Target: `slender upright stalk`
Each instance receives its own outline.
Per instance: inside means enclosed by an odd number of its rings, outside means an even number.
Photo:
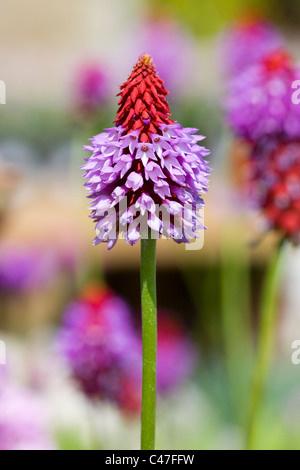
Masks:
[[[255,361],[252,385],[250,392],[250,405],[247,426],[247,450],[254,450],[257,439],[258,420],[262,397],[267,380],[267,376],[271,360],[273,347],[276,331],[276,326],[277,312],[276,303],[278,299],[278,291],[281,274],[281,264],[284,253],[284,245],[280,245],[282,246],[276,251],[267,271],[263,291],[261,305],[257,356]]]
[[[221,264],[220,268],[221,292],[221,313],[223,340],[224,346],[226,367],[230,389],[230,396],[231,406],[234,417],[240,421],[245,419],[244,413],[245,407],[244,399],[249,386],[249,379],[251,372],[250,366],[253,355],[251,323],[250,288],[250,266],[248,257],[244,247],[236,243],[235,249],[229,248],[228,236],[226,236],[221,246]]]
[[[156,408],[156,374],[157,352],[157,318],[156,295],[156,240],[146,239],[148,240],[141,240],[141,290],[142,312],[142,328],[143,350],[143,369],[142,392],[141,440],[141,450],[154,450],[155,446],[155,430]]]

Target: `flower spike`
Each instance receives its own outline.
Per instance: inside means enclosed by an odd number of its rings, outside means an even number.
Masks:
[[[123,235],[126,241],[132,245],[136,243],[142,238],[148,238],[148,229],[152,230],[151,238],[158,238],[162,235],[173,238],[177,243],[187,243],[196,238],[199,230],[204,228],[199,218],[199,211],[204,205],[201,195],[207,191],[209,168],[204,158],[209,154],[208,150],[198,144],[204,137],[194,135],[197,129],[183,127],[171,119],[168,102],[165,97],[168,93],[156,71],[151,57],[144,53],[139,59],[128,79],[121,87],[119,105],[114,127],[109,129],[90,140],[92,144],[85,148],[93,153],[84,166],[87,189],[91,200],[92,217],[96,224],[97,235],[93,243],[107,242],[109,249],[113,247],[119,235]]]

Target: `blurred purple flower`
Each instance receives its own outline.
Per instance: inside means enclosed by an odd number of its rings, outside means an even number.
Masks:
[[[30,291],[48,285],[56,274],[57,270],[57,263],[50,254],[42,250],[30,247],[1,244],[0,247],[0,291],[6,292],[13,291]]]
[[[254,65],[259,61],[264,58],[265,55],[282,47],[284,42],[282,37],[274,25],[261,18],[250,17],[233,25],[227,32],[223,34],[221,39],[222,43],[222,59],[226,73],[232,77],[240,73],[250,66]]]
[[[54,446],[47,429],[45,408],[36,394],[28,390],[14,386],[2,378],[0,382],[0,450],[54,450]]]
[[[228,98],[226,103],[227,119],[236,136],[254,142],[267,135],[280,135],[288,139],[298,138],[300,134],[300,107],[292,103],[292,85],[294,81],[300,78],[300,70],[293,65],[288,54],[284,51],[276,51],[254,66],[249,68],[231,81]]]
[[[108,86],[108,78],[105,70],[100,64],[88,64],[83,66],[78,70],[75,82],[75,105],[78,110],[84,114],[88,114],[98,110],[101,105],[106,101]]]
[[[138,34],[139,40],[139,51],[146,51],[153,59],[159,76],[168,84],[168,88],[172,93],[183,94],[187,92],[187,84],[189,80],[189,76],[193,61],[192,52],[193,43],[191,38],[185,30],[180,27],[177,23],[169,18],[150,19],[141,23],[141,29]]]
[[[134,380],[134,376],[139,377],[141,373],[134,368],[138,365],[139,345],[131,321],[130,312],[125,302],[104,288],[89,287],[78,300],[70,304],[65,313],[62,326],[58,337],[59,349],[71,370],[72,375],[82,390],[89,398],[108,400],[117,404],[122,407],[126,407],[124,392]]]
[[[126,303],[103,287],[91,286],[84,291],[79,299],[69,305],[64,316],[63,323],[58,335],[58,349],[65,359],[73,377],[87,397],[93,400],[107,400],[118,405],[124,412],[139,412],[141,405],[142,366],[142,347],[141,340],[134,326],[130,311]],[[194,371],[196,363],[196,349],[181,324],[170,314],[163,311],[159,313],[158,330],[158,373],[157,377],[158,393],[162,394],[167,393],[184,382]]]

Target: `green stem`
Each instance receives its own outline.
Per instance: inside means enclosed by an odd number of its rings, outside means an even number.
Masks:
[[[277,311],[276,306],[281,275],[281,266],[284,253],[284,245],[282,245],[276,252],[268,268],[265,279],[262,296],[260,316],[260,320],[258,344],[258,350],[255,362],[253,377],[250,393],[250,406],[246,432],[247,446],[247,450],[254,450],[257,439],[258,419],[262,398],[266,383],[271,360],[276,331],[276,327]]]
[[[143,350],[143,368],[142,391],[142,405],[141,428],[141,450],[154,450],[155,446],[155,429],[156,407],[156,373],[157,351],[157,318],[156,295],[156,240],[146,239],[148,240],[141,240],[141,291],[142,313],[142,328]]]
[[[241,247],[237,246],[235,251],[227,249],[228,243],[223,243],[221,253],[221,309],[225,358],[230,390],[231,407],[236,419],[240,420],[245,419],[243,415],[245,408],[244,398],[249,385],[250,363],[250,358],[252,358],[251,323],[250,288],[250,265],[245,251]]]

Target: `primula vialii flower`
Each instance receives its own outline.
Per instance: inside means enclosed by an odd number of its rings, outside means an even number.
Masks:
[[[296,106],[292,101],[292,86],[293,82],[300,78],[300,70],[296,68],[287,52],[283,51],[276,51],[267,56],[255,66],[249,68],[244,72],[236,77],[231,84],[227,104],[227,115],[228,121],[236,135],[252,142],[256,142],[260,139],[267,135],[282,135],[286,138],[290,139],[297,138],[300,134],[300,106]]]
[[[105,400],[113,403],[126,412],[139,412],[141,407],[142,389],[142,363],[141,356],[142,346],[139,331],[135,329],[130,307],[121,299],[104,287],[90,286],[83,291],[79,299],[69,304],[65,313],[63,323],[58,339],[59,349],[70,369],[73,378],[87,397],[93,400]],[[196,350],[181,323],[168,312],[160,311],[158,327],[158,357],[157,390],[160,395],[164,395],[173,391],[188,379],[194,371],[196,363]]]
[[[256,146],[251,159],[252,177],[252,189],[254,200],[264,215],[270,228],[279,230],[285,238],[289,239],[294,243],[300,243],[300,140],[296,141],[287,142],[277,139],[267,139]]]
[[[256,64],[268,54],[281,48],[283,44],[283,39],[279,33],[273,25],[262,18],[250,14],[234,25],[230,29],[222,38],[222,54],[226,61],[225,66],[227,74],[232,77],[247,69],[248,67]]]
[[[293,63],[288,53],[284,51],[277,51],[268,55],[257,65],[248,69],[234,81],[228,101],[228,119],[236,135],[249,141],[252,148],[248,161],[251,178],[251,195],[252,199],[265,218],[269,229],[276,229],[282,233],[283,237],[292,240],[295,244],[300,242],[300,174],[299,170],[300,160],[300,107],[294,104],[292,100],[292,85],[300,76],[300,70]]]
[[[207,149],[196,144],[205,138],[194,134],[197,129],[183,127],[171,119],[168,104],[165,97],[168,93],[162,81],[157,74],[150,55],[144,54],[140,58],[128,79],[121,87],[119,106],[115,127],[109,129],[91,139],[92,144],[84,148],[93,153],[84,166],[87,189],[91,200],[92,217],[95,221],[97,234],[94,243],[107,242],[110,250],[116,243],[119,233],[123,234],[127,242],[132,245],[138,242],[140,238],[148,238],[148,229],[152,230],[151,238],[158,238],[162,235],[173,238],[177,243],[186,242],[196,238],[199,229],[205,228],[199,219],[199,211],[204,205],[201,195],[207,191],[209,168],[204,158],[210,153]]]
[[[62,327],[59,334],[58,342],[60,350],[70,368],[73,377],[83,392],[90,398],[94,400],[98,399],[107,400],[117,404],[122,407],[135,408],[134,392],[130,388],[134,382],[133,376],[140,377],[140,370],[136,372],[136,366],[140,352],[140,347],[131,322],[130,311],[125,302],[106,289],[95,286],[90,286],[83,291],[79,299],[69,304],[65,313]],[[130,400],[128,399],[130,389]]]

